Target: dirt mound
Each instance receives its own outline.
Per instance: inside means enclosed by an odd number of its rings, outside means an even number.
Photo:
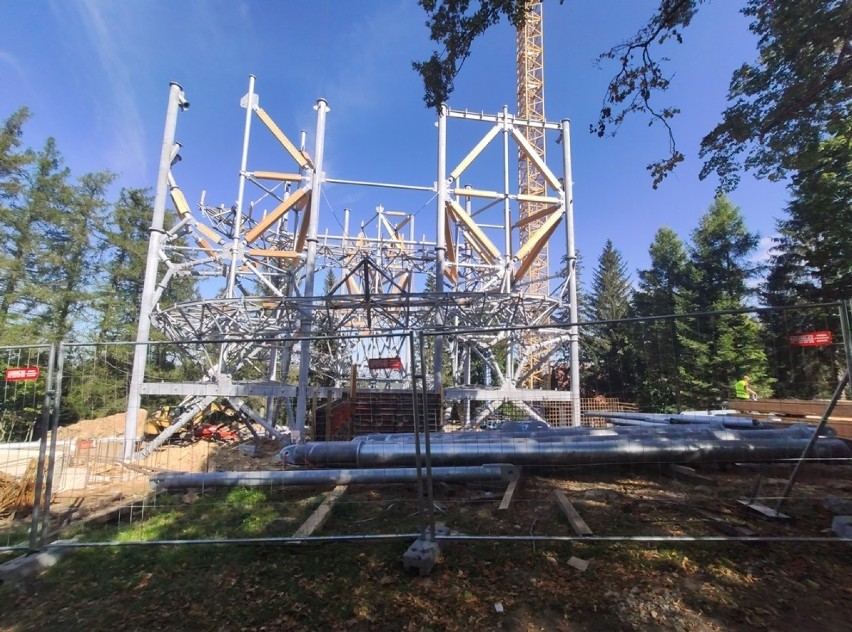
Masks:
[[[109,437],[125,436],[125,420],[126,416],[124,412],[100,418],[81,420],[73,424],[58,428],[58,436],[59,440],[72,439],[104,438]],[[137,437],[142,431],[148,415],[147,410],[141,409],[137,416]]]

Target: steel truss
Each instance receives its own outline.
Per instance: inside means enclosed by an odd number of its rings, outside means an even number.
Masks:
[[[314,152],[292,142],[260,105],[253,76],[241,105],[246,111],[243,155],[236,205],[209,206],[203,196],[196,210],[192,210],[172,171],[177,154],[173,125],[184,91],[172,84],[148,260],[127,419],[135,419],[142,394],[182,391],[189,412],[172,426],[182,425],[214,394],[235,397],[264,393],[270,398],[265,420],[251,411],[248,416],[273,431],[277,422],[275,398],[296,398],[288,423],[293,440],[303,438],[308,397],[333,394],[349,380],[353,364],[358,380],[410,384],[412,362],[403,343],[405,333],[421,330],[434,335],[434,371],[428,383],[434,389],[471,383],[463,368],[476,356],[488,366],[498,392],[516,390],[547,363],[554,352],[569,344],[575,375],[577,367],[577,328],[548,328],[558,310],[577,315],[569,300],[577,294],[573,262],[567,275],[552,277],[541,272],[541,257],[562,223],[569,263],[574,261],[569,136],[569,124],[517,118],[504,111],[495,115],[443,109],[438,119],[438,170],[436,184],[428,186],[328,179],[322,168],[327,102],[318,100]],[[379,205],[356,230],[350,231],[350,210],[344,210],[343,232],[320,231],[320,199],[325,185],[405,189],[436,204],[436,225],[427,228],[435,237],[416,239],[414,211],[388,211]],[[149,325],[162,329],[205,374],[200,383],[166,386],[143,381]],[[221,280],[224,286],[215,297],[169,306],[159,304],[168,283],[183,276]],[[258,120],[283,150],[284,170],[249,169],[247,162],[252,123]],[[558,177],[527,138],[530,128],[540,135],[560,135],[563,151],[562,175]],[[539,173],[545,186],[534,195],[509,186],[512,151]],[[447,162],[460,151],[448,149],[448,127],[457,123],[485,127],[481,140],[453,163]],[[400,355],[404,369],[370,371],[365,359]],[[487,153],[500,158],[498,173],[483,177],[473,164]],[[170,230],[163,230],[165,196],[167,190],[178,220]],[[443,384],[444,348],[453,357],[453,384]],[[523,326],[540,326],[531,345]],[[476,172],[477,187],[462,183],[463,176]],[[537,204],[535,213],[519,214],[521,205]],[[507,360],[497,363],[497,347],[508,349]],[[575,420],[579,420],[579,399],[574,396]]]

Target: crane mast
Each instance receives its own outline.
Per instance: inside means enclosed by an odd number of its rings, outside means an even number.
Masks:
[[[543,56],[542,2],[538,0],[527,0],[527,8],[524,22],[517,32],[517,93],[518,119],[544,123],[545,119],[543,87],[544,83]],[[545,179],[538,167],[525,152],[519,149],[518,156],[519,225],[519,248],[530,241],[544,222],[544,218],[527,222],[523,221],[542,211],[547,204],[541,202],[523,201],[522,196],[544,197],[547,193]],[[529,296],[547,296],[549,292],[549,271],[548,246],[544,245],[536,255],[524,276],[518,281],[518,287]],[[544,162],[546,158],[545,151],[545,131],[543,127],[521,126],[521,133]],[[545,384],[544,372],[540,369],[525,381],[525,387],[540,388]],[[540,336],[533,331],[524,334],[523,344],[528,348],[536,348]]]
[[[541,0],[527,0],[528,7],[524,23],[517,31],[517,86],[518,118],[536,122],[545,122],[544,99],[542,5]],[[549,295],[549,272],[548,249],[546,244],[538,254],[521,281],[527,294],[541,296]],[[518,158],[519,172],[519,194],[542,197],[546,195],[545,178],[535,164],[524,152],[519,150]],[[540,211],[547,205],[541,202],[519,201],[520,236],[520,246],[524,245],[544,222],[544,218],[527,223],[522,221]],[[545,160],[545,131],[543,127],[522,126],[522,133],[541,158]]]

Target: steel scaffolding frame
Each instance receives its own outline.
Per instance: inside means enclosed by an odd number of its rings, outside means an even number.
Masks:
[[[288,421],[291,441],[303,440],[309,397],[336,393],[349,380],[352,364],[359,379],[375,379],[365,360],[398,355],[403,361],[402,371],[382,370],[380,377],[405,385],[412,379],[411,361],[400,335],[413,330],[436,331],[430,389],[469,385],[470,355],[480,357],[495,378],[495,403],[504,399],[502,392],[517,391],[562,345],[569,345],[574,377],[577,373],[577,327],[537,329],[535,344],[529,344],[518,327],[551,323],[557,310],[566,310],[576,324],[576,275],[572,264],[566,276],[527,278],[564,222],[567,259],[574,262],[569,124],[514,117],[506,109],[495,115],[443,108],[438,118],[438,174],[434,185],[417,185],[332,179],[323,170],[327,101],[318,99],[314,151],[306,151],[304,132],[298,147],[261,108],[253,76],[241,104],[246,111],[237,204],[208,206],[203,193],[196,212],[191,209],[172,172],[179,146],[173,139],[177,113],[187,102],[179,85],[171,85],[127,417],[135,420],[142,394],[186,394],[185,414],[143,451],[155,449],[218,393],[276,435],[276,398],[295,398],[295,411]],[[381,205],[356,231],[350,231],[350,210],[344,210],[343,232],[320,231],[320,200],[326,185],[405,189],[436,201],[435,238],[416,238],[414,212],[387,211]],[[205,371],[200,383],[162,385],[143,380],[150,325],[158,327]],[[285,152],[290,171],[250,170],[247,163],[252,123],[257,118]],[[170,281],[186,275],[226,279],[223,293],[198,301],[167,306],[159,303]],[[462,178],[491,144],[498,149],[502,167],[491,188],[462,185]],[[545,188],[535,194],[510,188],[511,145],[541,176]],[[562,177],[557,176],[528,138],[530,133],[559,135],[563,150]],[[460,157],[458,148],[448,149],[448,127],[458,124],[486,126],[480,141]],[[256,414],[240,398],[261,393],[269,398],[266,417]],[[453,359],[453,384],[443,384],[444,342]],[[178,220],[170,230],[163,229],[166,191]],[[132,458],[135,429],[128,424],[125,457]],[[499,345],[511,350],[504,365],[497,362],[494,351]],[[311,386],[312,375],[324,375],[334,388]],[[539,204],[540,212],[519,214],[523,204]],[[316,274],[327,272],[326,288],[317,289]],[[579,399],[574,396],[575,422],[579,423]],[[298,367],[298,380],[292,384],[291,367]],[[337,340],[336,344],[317,344],[317,339]],[[253,379],[236,379],[250,372]],[[257,196],[247,199],[247,188]]]

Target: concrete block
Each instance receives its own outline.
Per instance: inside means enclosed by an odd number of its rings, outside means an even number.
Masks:
[[[0,583],[14,583],[35,575],[55,565],[69,550],[61,545],[77,541],[75,540],[57,540],[42,551],[22,556],[0,565]]]
[[[410,573],[415,572],[421,576],[425,576],[429,574],[437,563],[441,555],[441,542],[422,537],[415,540],[403,556],[403,564],[406,571]],[[445,536],[450,535],[450,531],[445,525],[436,525],[435,532],[436,536]]]

